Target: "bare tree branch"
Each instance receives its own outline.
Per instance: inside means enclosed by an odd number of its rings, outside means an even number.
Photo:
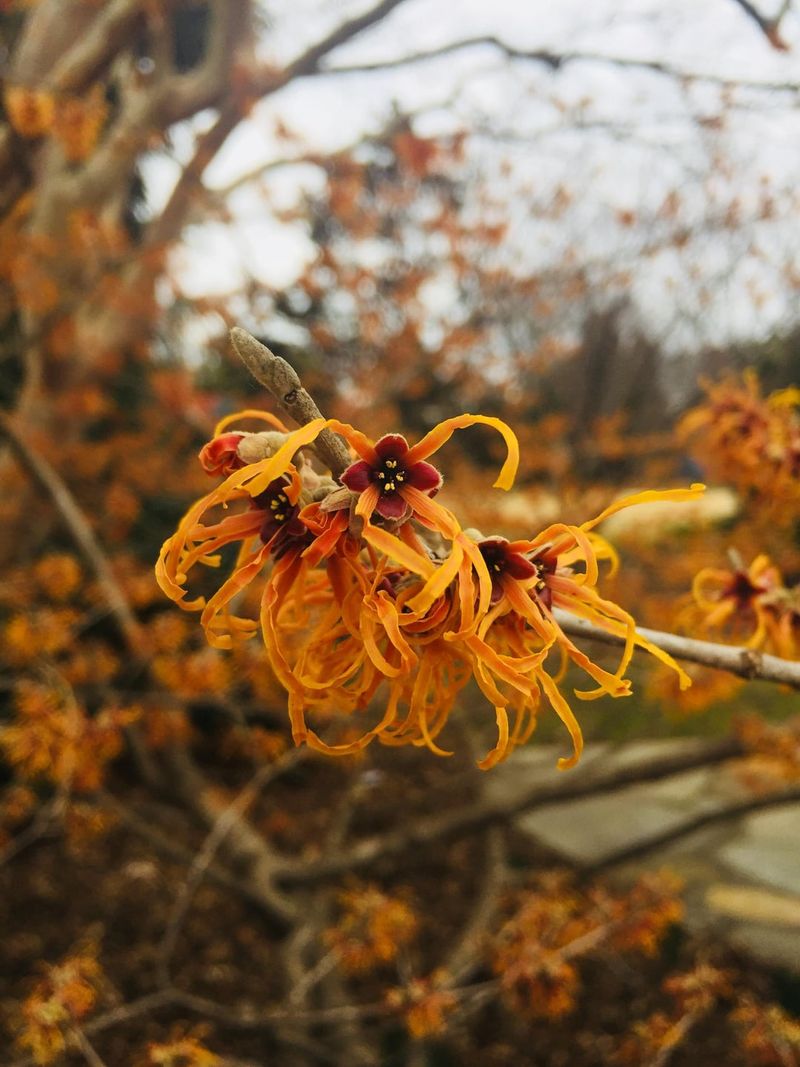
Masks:
[[[318,72],[321,60],[335,50],[383,20],[405,0],[381,0],[383,1],[361,15],[343,24],[292,62],[287,69],[286,74],[288,80],[313,74]]]
[[[93,16],[86,33],[77,39],[67,53],[60,58],[46,81],[47,86],[55,92],[74,93],[86,87],[115,54],[119,46],[129,32],[132,22],[141,17],[142,6],[139,0],[113,0],[104,9]]]
[[[759,28],[773,48],[779,51],[788,51],[789,47],[780,34],[780,24],[790,5],[790,0],[785,0],[775,17],[768,18],[761,14],[749,0],[733,0]]]
[[[185,881],[173,904],[162,939],[159,957],[159,969],[164,984],[169,984],[169,967],[183,924],[196,891],[206,875],[219,849],[261,791],[273,780],[290,767],[297,765],[303,757],[302,750],[294,750],[287,753],[273,764],[265,763],[258,769],[249,782],[217,817],[202,846],[195,856]]]
[[[173,747],[167,754],[174,787],[184,804],[199,817],[212,832],[217,828],[220,815],[226,816],[226,831],[221,840],[235,859],[246,864],[247,868],[243,881],[251,885],[262,901],[271,908],[273,916],[277,923],[287,926],[297,917],[295,904],[276,889],[274,875],[284,861],[282,856],[273,850],[262,835],[256,831],[235,805],[221,805],[186,749]]]
[[[519,48],[493,35],[478,35],[447,43],[432,49],[411,53],[401,57],[383,59],[369,62],[327,66],[311,73],[330,75],[379,72],[406,66],[442,57],[464,49],[478,47],[492,47],[509,59],[541,63],[555,71],[568,64],[577,62],[602,63],[625,69],[652,71],[672,78],[703,82],[722,86],[797,92],[800,88],[800,83],[792,81],[762,81],[728,76],[693,70],[682,70],[662,61],[578,51],[555,52],[549,49],[531,49]]]
[[[430,816],[391,832],[367,838],[340,855],[311,862],[291,864],[276,873],[276,880],[288,886],[305,884],[337,878],[346,873],[367,868],[381,861],[395,858],[412,849],[422,848],[470,833],[481,827],[507,822],[523,812],[615,791],[640,782],[661,780],[676,774],[726,761],[744,753],[741,743],[733,738],[727,738],[695,747],[689,751],[640,760],[626,766],[597,771],[593,770],[567,779],[561,778],[558,784],[536,784],[526,791],[507,799],[484,800],[443,814]]]
[[[206,168],[244,116],[245,110],[240,99],[234,99],[223,106],[215,123],[199,140],[193,157],[184,169],[161,215],[150,227],[145,236],[145,246],[153,247],[175,239],[184,221],[186,206],[193,192],[199,185]],[[263,97],[273,94],[296,78],[317,72],[321,60],[331,52],[382,20],[404,0],[385,0],[362,15],[346,22],[298,57],[282,71],[268,68],[252,73],[249,89],[252,97]]]
[[[159,829],[152,819],[146,818],[107,792],[101,792],[99,796],[105,806],[109,808],[121,823],[148,842],[155,851],[170,860],[185,864],[190,868],[196,859],[196,853],[180,843],[172,836]],[[204,870],[204,876],[209,880],[227,889],[256,907],[269,919],[275,921],[275,916],[271,898],[266,898],[250,880],[230,873],[222,867],[212,863]]]
[[[721,823],[730,821],[755,812],[800,801],[800,787],[750,797],[709,812],[701,813],[679,824],[627,845],[605,856],[598,862],[581,865],[581,870],[588,874],[594,874],[632,860],[637,860],[663,847],[674,843],[702,829]]]
[[[454,984],[460,984],[468,977],[480,955],[482,944],[497,910],[500,894],[505,885],[507,860],[506,833],[503,826],[491,826],[483,836],[482,880],[478,887],[472,911],[467,922],[442,962],[442,969],[450,975]]]

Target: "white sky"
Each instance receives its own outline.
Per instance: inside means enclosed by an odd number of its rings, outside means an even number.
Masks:
[[[573,242],[582,261],[630,260],[635,266],[632,294],[649,329],[677,347],[705,339],[721,341],[762,335],[797,318],[796,300],[782,273],[800,237],[795,188],[800,167],[800,112],[797,92],[738,88],[728,95],[735,105],[729,127],[716,133],[695,120],[717,115],[723,89],[703,76],[763,84],[800,83],[800,16],[791,11],[781,26],[791,52],[777,53],[734,0],[492,0],[407,0],[380,25],[330,56],[329,67],[387,61],[477,35],[491,35],[519,48],[658,61],[694,77],[683,80],[588,59],[568,63],[555,72],[540,62],[510,61],[492,46],[474,47],[390,71],[319,76],[296,82],[260,105],[232,137],[206,173],[206,184],[223,189],[259,167],[309,149],[334,152],[383,127],[393,105],[415,111],[415,128],[421,135],[482,128],[469,142],[469,158],[490,177],[507,158],[515,181],[508,212],[514,223],[504,251],[521,272],[546,269]],[[315,253],[303,225],[276,222],[262,194],[265,188],[276,210],[323,186],[323,173],[306,165],[273,168],[264,179],[244,183],[230,199],[234,222],[193,227],[175,258],[182,286],[188,298],[232,292],[252,277],[267,289],[291,283]],[[643,231],[624,232],[614,222],[616,212],[630,210],[642,217],[656,214],[667,192],[678,188],[688,223],[737,196],[745,219],[763,194],[765,180],[770,182],[779,204],[776,221],[705,239],[687,255],[671,250],[644,260],[633,253]],[[265,6],[271,19],[258,53],[263,61],[284,63],[347,18],[372,5],[339,0],[271,0]],[[191,150],[193,134],[211,119],[205,115],[175,135],[175,162],[158,159],[149,166],[149,197],[156,210]],[[550,220],[534,207],[560,185],[568,186],[575,198],[566,216]],[[432,312],[449,292],[445,278],[431,289]],[[298,136],[297,144],[283,142],[274,132],[279,119]]]

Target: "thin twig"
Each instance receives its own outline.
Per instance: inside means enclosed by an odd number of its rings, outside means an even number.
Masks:
[[[317,73],[332,76],[378,72],[425,62],[471,48],[486,47],[495,49],[508,59],[529,62],[538,62],[556,72],[569,64],[579,63],[606,64],[623,69],[651,71],[670,78],[690,80],[702,83],[767,91],[797,92],[800,86],[796,80],[765,80],[747,79],[693,69],[682,69],[660,60],[585,51],[570,51],[556,52],[550,49],[527,49],[510,43],[492,34],[483,34],[452,41],[433,48],[414,52],[395,58],[327,66]]]
[[[175,900],[167,922],[160,953],[158,967],[163,984],[169,984],[169,969],[180,932],[197,889],[205,877],[218,850],[234,827],[266,785],[289,767],[298,764],[301,750],[294,750],[286,754],[274,763],[262,765],[248,783],[218,816],[201,848],[196,855],[179,893]]]
[[[789,7],[789,0],[785,0],[775,17],[767,17],[761,14],[754,5],[747,0],[733,0],[758,27],[772,47],[779,51],[789,51],[788,46],[780,34],[780,24]]]
[[[8,863],[28,847],[45,836],[58,819],[59,815],[63,810],[63,805],[60,797],[56,797],[46,805],[40,808],[32,822],[23,830],[14,836],[4,848],[0,849],[0,867]]]
[[[157,828],[152,821],[144,818],[110,794],[102,792],[100,796],[104,804],[116,815],[120,822],[148,842],[155,851],[168,859],[191,867],[196,857],[196,853],[178,842],[173,836],[169,836]],[[258,886],[248,879],[233,875],[223,868],[212,863],[205,871],[205,877],[254,905],[270,919],[276,920],[271,896],[265,896]]]
[[[235,808],[227,807],[229,826],[222,840],[231,856],[237,861],[246,864],[246,874],[241,877],[255,890],[263,905],[270,906],[275,923],[285,928],[297,917],[297,909],[292,901],[282,895],[275,886],[274,873],[285,861]],[[173,785],[184,804],[192,811],[213,831],[221,812],[220,806],[186,747],[173,747],[165,752]]]
[[[751,649],[721,644],[638,627],[637,632],[643,637],[674,657],[686,661],[721,670],[749,680],[757,679],[800,688],[800,662],[791,661]],[[611,633],[557,608],[554,614],[560,626],[567,634],[619,646],[624,645],[626,638]]]
[[[692,1030],[711,1009],[704,1011],[696,1010],[688,1013],[679,1019],[672,1027],[665,1036],[663,1045],[652,1059],[648,1061],[645,1067],[667,1067],[673,1056],[677,1052]]]
[[[81,1053],[89,1066],[90,1067],[107,1067],[106,1063],[98,1054],[82,1030],[76,1028],[72,1035]]]
[[[297,1009],[308,1006],[310,993],[318,988],[323,1007],[338,1004],[347,997],[343,976],[336,971],[337,954],[329,952],[319,957],[309,968],[305,961],[311,950],[316,949],[321,939],[321,932],[331,920],[332,902],[330,895],[321,899],[308,898],[309,917],[305,925],[296,929],[292,937],[287,940],[284,952],[284,964],[291,988],[284,1002],[286,1007]],[[360,778],[352,779],[338,808],[333,814],[325,836],[323,857],[334,855],[343,847],[362,793]],[[344,1054],[348,1063],[364,1067],[372,1063],[372,1056],[363,1043],[358,1020],[343,1020],[335,1026],[333,1038],[339,1051]],[[305,1033],[295,1027],[289,1033],[290,1040],[296,1041],[297,1036],[308,1037]]]
[[[6,437],[14,453],[33,480],[51,500],[88,567],[93,572],[111,612],[133,653],[141,653],[145,634],[133,613],[124,594],[90,525],[63,479],[44,457],[33,448],[24,434],[17,430],[5,414],[0,413],[0,434]]]
[[[499,896],[504,884],[507,856],[505,827],[492,825],[486,832],[484,838],[483,877],[468,921],[442,963],[442,967],[451,977],[454,984],[461,984],[467,978],[479,956],[482,941],[496,913]]]

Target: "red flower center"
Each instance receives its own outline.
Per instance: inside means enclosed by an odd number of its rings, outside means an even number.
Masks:
[[[492,582],[492,603],[497,603],[503,594],[503,584],[502,579],[506,576],[515,580],[522,580],[541,574],[541,569],[536,563],[532,562],[520,553],[512,550],[510,543],[502,537],[485,539],[477,545],[488,569]]]
[[[437,469],[427,462],[421,461],[407,463],[409,447],[403,435],[389,434],[380,438],[374,445],[375,458],[371,461],[359,460],[352,464],[341,476],[341,482],[352,492],[361,494],[372,486],[378,486],[380,495],[375,510],[384,518],[397,521],[404,520],[410,516],[412,509],[403,495],[404,490],[410,488],[429,495],[434,494],[441,487],[442,479]]]
[[[277,559],[292,547],[303,547],[312,540],[311,533],[299,518],[300,506],[290,502],[286,491],[287,485],[283,479],[276,479],[265,490],[253,499],[253,504],[264,512],[264,519],[259,536],[264,544],[272,544],[272,553]]]

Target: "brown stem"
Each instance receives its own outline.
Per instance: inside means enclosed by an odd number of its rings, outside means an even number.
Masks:
[[[283,858],[275,852],[235,805],[221,806],[186,748],[173,748],[166,754],[173,785],[184,805],[198,816],[213,833],[221,815],[225,814],[227,826],[223,842],[228,852],[236,861],[247,865],[247,873],[244,879],[271,910],[276,922],[284,927],[289,927],[297,917],[296,906],[275,888],[274,875],[279,868]]]
[[[758,679],[800,688],[800,662],[788,661],[772,655],[746,648],[725,645],[645,628],[638,628],[637,632],[643,637],[674,657],[683,660],[726,671],[735,675],[749,680]],[[557,608],[553,613],[563,631],[572,636],[582,637],[618,646],[624,645],[626,638],[611,633]]]
[[[193,898],[227,836],[235,830],[258,795],[267,785],[289,767],[296,766],[301,760],[303,750],[293,750],[274,763],[265,763],[258,769],[249,782],[216,818],[202,846],[195,856],[185,880],[173,904],[162,939],[158,965],[163,984],[168,985],[170,980],[170,964],[186,917]]]
[[[301,426],[323,417],[313,399],[304,387],[294,368],[242,328],[234,327],[230,333],[231,341],[235,350],[253,377],[269,390],[282,412]],[[315,443],[316,451],[337,480],[352,461],[347,446],[340,436],[328,430],[322,430]]]
[[[481,957],[482,943],[495,916],[501,891],[505,883],[507,868],[506,830],[501,826],[490,826],[484,836],[484,854],[482,858],[483,876],[469,919],[442,963],[442,969],[450,975],[454,984],[460,986],[470,974]]]
[[[759,28],[773,48],[779,51],[788,51],[789,47],[782,37],[780,31],[780,24],[789,7],[787,2],[783,3],[775,16],[769,18],[761,14],[754,5],[747,0],[733,0]]]

